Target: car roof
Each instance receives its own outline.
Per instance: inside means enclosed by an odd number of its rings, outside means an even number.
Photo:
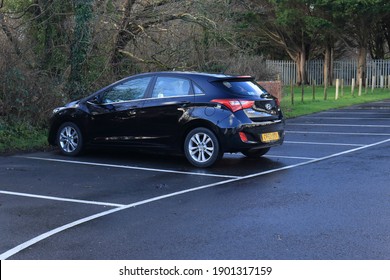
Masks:
[[[182,71],[161,71],[157,72],[152,72],[144,73],[132,76],[153,75],[175,75],[184,77],[186,76],[190,78],[206,78],[204,77],[210,78],[207,80],[214,81],[220,80],[239,79],[253,79],[253,77],[249,76],[244,76],[232,75],[221,73],[210,73],[202,72]]]

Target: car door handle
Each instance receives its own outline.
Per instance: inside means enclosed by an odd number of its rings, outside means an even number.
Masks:
[[[182,101],[177,104],[182,107],[185,107],[191,102],[187,101]]]

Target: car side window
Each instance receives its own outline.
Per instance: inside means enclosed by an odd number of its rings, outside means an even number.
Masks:
[[[144,96],[150,81],[151,81],[152,77],[145,77],[143,78],[139,78],[128,80],[122,83],[115,86],[103,93],[102,98],[102,103],[113,103],[124,102],[143,98]]]
[[[169,97],[182,96],[189,95],[190,93],[190,81],[186,79],[179,78],[173,77],[158,77],[152,93],[152,98],[160,98]]]
[[[193,84],[194,90],[194,94],[197,95],[204,94],[203,90],[200,88],[195,84]]]

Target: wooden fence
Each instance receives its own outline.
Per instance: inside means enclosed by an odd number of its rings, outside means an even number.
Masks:
[[[366,68],[367,86],[382,87],[380,88],[390,87],[390,60],[368,60]],[[266,60],[266,67],[277,72],[280,79],[284,84],[296,83],[296,79],[297,75],[295,62],[291,61],[277,60]],[[333,79],[343,79],[345,85],[351,85],[353,78],[356,82],[357,70],[357,60],[339,60],[334,61],[333,74]],[[308,80],[311,84],[314,80],[317,85],[323,85],[323,74],[324,60],[309,60],[306,65],[306,69],[308,77]]]

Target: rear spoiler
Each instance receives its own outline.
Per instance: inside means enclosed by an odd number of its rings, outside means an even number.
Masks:
[[[255,81],[255,77],[251,76],[227,76],[225,77],[214,77],[209,79],[209,82],[216,82],[233,81]]]

